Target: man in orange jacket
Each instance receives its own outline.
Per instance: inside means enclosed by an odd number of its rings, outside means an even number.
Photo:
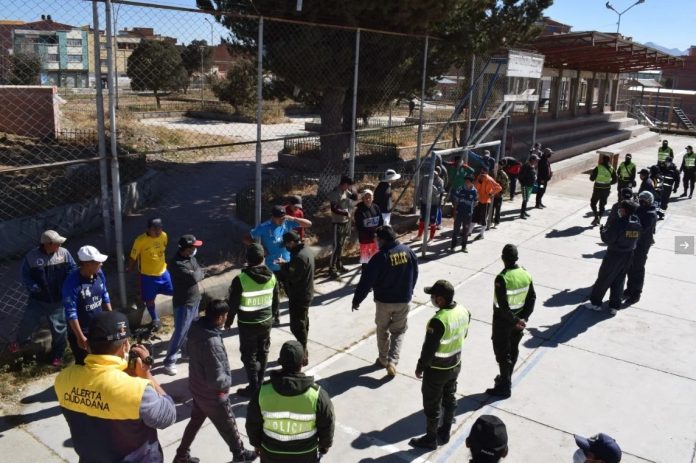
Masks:
[[[473,230],[474,224],[479,223],[481,226],[480,234],[475,239],[483,239],[487,226],[488,212],[495,195],[502,191],[502,186],[495,181],[488,173],[488,168],[483,165],[480,169],[474,185],[478,193],[478,199],[479,201],[474,210],[472,223],[470,226],[470,232]]]

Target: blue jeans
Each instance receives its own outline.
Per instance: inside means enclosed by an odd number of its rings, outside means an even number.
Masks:
[[[64,308],[61,302],[56,302],[50,303],[39,301],[30,297],[18,329],[16,339],[19,344],[25,344],[40,325],[41,318],[45,316],[49,322],[49,327],[52,337],[52,358],[62,358],[66,344],[66,330],[67,326],[65,318]]]
[[[198,308],[199,302],[194,305],[174,307],[174,331],[170,340],[166,356],[164,360],[164,366],[170,366],[174,365],[180,356],[179,352],[186,340],[188,332],[193,321],[198,318]]]

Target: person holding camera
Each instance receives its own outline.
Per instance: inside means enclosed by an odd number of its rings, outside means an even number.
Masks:
[[[98,313],[90,319],[88,345],[90,353],[85,357],[85,365],[73,365],[63,370],[56,378],[54,387],[61,409],[70,429],[73,445],[80,461],[124,461],[156,463],[163,462],[163,455],[156,429],[164,429],[176,422],[176,411],[174,401],[160,386],[150,372],[151,361],[148,351],[142,345],[131,346],[129,342],[130,333],[127,317],[119,312],[106,311]],[[130,366],[127,358],[131,359]]]

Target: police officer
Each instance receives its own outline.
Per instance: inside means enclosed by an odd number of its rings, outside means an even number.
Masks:
[[[617,173],[618,179],[617,190],[619,194],[619,200],[623,199],[621,192],[624,188],[631,188],[636,186],[636,173],[637,175],[636,165],[632,161],[632,154],[627,153],[624,162],[618,165]]]
[[[247,387],[236,390],[237,394],[248,397],[252,396],[260,386],[264,377],[270,343],[270,333],[273,321],[273,313],[277,311],[279,296],[277,281],[273,272],[264,265],[264,249],[260,244],[254,243],[247,246],[246,257],[247,266],[232,281],[228,294],[229,314],[225,324],[226,329],[230,328],[236,315],[238,322],[241,358],[247,374],[249,383]]]
[[[658,163],[663,162],[665,161],[667,157],[674,157],[674,154],[672,149],[668,144],[668,140],[663,140],[661,145],[658,149]]]
[[[414,447],[436,450],[438,443],[445,444],[449,441],[451,428],[456,408],[456,397],[457,379],[461,369],[461,351],[467,334],[471,316],[468,310],[454,301],[454,289],[450,282],[439,279],[433,286],[425,288],[425,293],[430,295],[432,304],[438,310],[428,323],[425,337],[415,373],[416,377],[423,379],[422,386],[423,405],[426,418],[426,435],[411,439],[409,444]],[[439,424],[442,416],[442,425]]]
[[[303,347],[305,355],[303,366],[308,365],[308,354],[307,347],[309,324],[308,311],[314,296],[314,284],[315,256],[313,251],[303,243],[298,232],[292,231],[284,234],[283,239],[286,247],[291,254],[290,262],[280,261],[281,273],[286,284],[286,290],[288,297],[288,306],[290,318],[290,330]]]
[[[518,257],[518,248],[512,244],[506,244],[503,248],[501,257],[504,264],[504,269],[495,279],[493,316],[492,327],[492,340],[494,353],[499,367],[499,375],[495,378],[494,387],[486,390],[486,394],[506,398],[511,396],[511,378],[519,353],[519,346],[527,322],[534,309],[536,298],[531,275],[523,268],[517,265]]]
[[[605,226],[608,227],[615,220],[619,217],[618,210],[621,204],[622,200],[633,200],[633,192],[631,188],[625,187],[620,192],[620,196],[619,201],[613,204],[610,210]]]
[[[124,314],[117,312],[100,312],[90,320],[88,342],[90,354],[86,356],[85,365],[73,365],[63,370],[56,378],[54,388],[63,414],[69,426],[74,448],[81,462],[114,462],[118,461],[163,462],[163,456],[156,429],[162,429],[176,423],[176,411],[174,403],[151,374],[149,365],[143,361],[150,355],[143,346],[130,346],[128,320]],[[129,367],[125,357],[130,353],[134,363]]]
[[[590,181],[594,182],[593,192],[590,203],[594,218],[591,225],[594,226],[599,224],[604,213],[606,204],[610,193],[611,185],[617,183],[617,176],[615,170],[610,164],[610,155],[603,155],[601,161],[593,170],[590,176]],[[599,202],[599,209],[596,208]]]
[[[692,199],[694,188],[696,181],[696,153],[694,153],[692,146],[686,146],[686,152],[683,157],[679,172],[683,172],[683,177],[684,193],[679,197],[687,197],[687,189],[689,189],[688,199]]]
[[[606,291],[610,290],[609,308],[611,313],[615,315],[619,308],[627,270],[642,230],[640,221],[635,214],[637,206],[635,202],[628,200],[623,200],[619,207],[619,218],[612,222],[611,226],[600,228],[601,240],[608,245],[607,251],[604,257],[596,280],[593,286],[590,301],[584,305],[588,309],[596,311],[602,311],[602,301]]]
[[[638,195],[639,205],[636,214],[640,221],[642,229],[640,237],[636,245],[632,260],[627,273],[627,282],[626,289],[623,294],[624,302],[627,306],[637,303],[640,299],[644,282],[645,272],[645,266],[650,248],[652,246],[654,233],[657,220],[657,216],[653,202],[653,197],[650,192],[644,191]]]
[[[301,344],[296,341],[286,341],[281,348],[278,362],[283,369],[271,371],[269,382],[265,382],[251,400],[247,409],[246,428],[250,442],[260,455],[262,463],[314,463],[318,461],[318,454],[323,455],[328,452],[333,442],[335,417],[332,404],[328,393],[314,382],[314,378],[300,372],[305,355]]]
[[[668,157],[664,162],[659,164],[660,172],[662,177],[662,181],[660,195],[661,195],[660,202],[663,213],[666,212],[670,200],[671,194],[677,192],[680,180],[679,172],[673,162],[673,157]]]

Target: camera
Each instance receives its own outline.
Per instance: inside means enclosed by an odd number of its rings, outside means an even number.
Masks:
[[[139,356],[138,352],[131,348],[129,355],[129,360],[128,365],[129,369],[134,370],[136,365],[137,359],[141,356]],[[153,357],[149,355],[142,359],[143,363],[151,367],[154,363]]]

